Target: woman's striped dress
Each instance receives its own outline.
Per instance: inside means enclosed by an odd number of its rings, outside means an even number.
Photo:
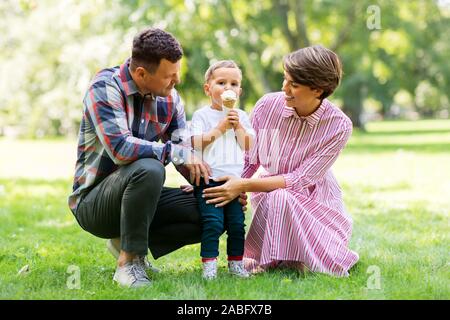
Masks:
[[[286,189],[278,189],[271,192],[258,192],[252,194],[251,199],[254,215],[246,240],[244,257],[248,259],[250,269],[259,266],[264,267],[275,265],[280,261],[298,262],[315,272],[321,272],[339,276],[348,276],[348,271],[358,260],[358,254],[348,248],[348,244],[352,230],[352,218],[345,212],[341,190],[330,168],[347,142],[352,132],[352,123],[345,114],[326,99],[314,113],[306,117],[299,117],[294,109],[286,106],[283,92],[266,94],[258,102],[251,116],[252,125],[256,131],[255,147],[246,155],[246,163],[242,177],[249,178],[261,167],[265,170],[259,177],[283,175],[286,183]]]

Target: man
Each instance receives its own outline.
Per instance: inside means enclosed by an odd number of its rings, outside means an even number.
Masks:
[[[191,148],[183,137],[182,131],[186,128],[186,119],[183,104],[174,86],[179,83],[180,62],[183,52],[179,43],[171,34],[159,29],[149,28],[136,35],[133,41],[132,56],[120,66],[100,71],[93,79],[84,98],[84,110],[79,133],[78,154],[73,190],[69,198],[69,205],[81,227],[96,236],[109,239],[109,249],[118,256],[117,267],[113,279],[121,285],[132,287],[145,286],[151,284],[145,269],[157,270],[145,259],[149,248],[155,259],[186,245],[199,242],[201,233],[200,219],[195,198],[181,189],[163,187],[165,179],[165,165],[172,162],[183,175],[198,184],[201,176],[208,178],[211,174],[210,169],[206,164],[192,156]],[[245,195],[241,201],[245,206]]]

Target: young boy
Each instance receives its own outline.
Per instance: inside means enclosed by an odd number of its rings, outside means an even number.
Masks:
[[[235,108],[235,104],[242,91],[241,86],[242,75],[241,71],[234,61],[225,60],[212,64],[205,74],[204,90],[206,95],[210,97],[211,105],[203,107],[194,113],[191,124],[191,134],[192,144],[197,154],[211,167],[212,174],[207,185],[203,179],[199,187],[195,186],[194,190],[202,217],[201,255],[203,264],[203,279],[214,279],[217,275],[217,262],[219,242],[219,238],[226,229],[228,237],[227,241],[228,269],[231,274],[241,277],[249,277],[248,273],[244,268],[242,259],[244,248],[245,233],[244,216],[241,205],[237,198],[223,207],[216,207],[212,204],[207,204],[202,195],[203,189],[223,184],[223,182],[215,182],[214,179],[226,175],[241,176],[244,164],[244,152],[249,150],[255,133],[245,112],[239,109]]]

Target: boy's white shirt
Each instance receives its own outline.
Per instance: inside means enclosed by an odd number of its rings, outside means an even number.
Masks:
[[[217,178],[226,175],[231,175],[241,177],[244,166],[244,155],[245,151],[241,149],[238,143],[233,129],[229,129],[212,143],[207,146],[203,151],[203,156],[199,151],[195,151],[196,155],[208,164],[212,171],[212,178]],[[215,110],[210,106],[206,106],[194,112],[190,126],[190,136],[201,135],[207,133],[217,126],[222,119],[225,118],[230,109],[223,107],[223,111]],[[252,127],[248,116],[245,111],[235,108],[239,115],[239,121],[246,131],[246,133],[255,137],[255,131]]]

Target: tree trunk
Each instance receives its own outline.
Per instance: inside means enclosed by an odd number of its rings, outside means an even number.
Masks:
[[[387,119],[388,118],[392,116],[389,113],[390,111],[390,107],[391,103],[389,103],[386,101],[382,101],[382,108],[381,112],[383,119]]]
[[[344,89],[343,100],[344,100],[342,109],[345,114],[350,118],[352,122],[354,127],[365,131],[365,125],[361,117],[363,108],[362,109],[363,99],[363,84],[360,82],[354,82],[352,85],[348,86]]]
[[[272,6],[274,10],[280,17],[282,31],[285,38],[289,46],[291,52],[310,45],[309,40],[307,33],[305,21],[305,13],[304,4],[303,0],[287,1],[289,0],[272,0]],[[295,16],[295,30],[291,30],[288,23],[289,15],[290,11],[294,12]]]

